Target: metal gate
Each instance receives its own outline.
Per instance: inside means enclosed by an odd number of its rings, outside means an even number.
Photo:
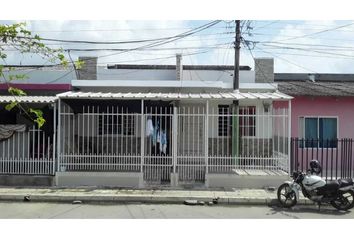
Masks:
[[[144,110],[144,118],[143,125],[144,132],[141,133],[144,135],[144,152],[143,157],[144,161],[143,168],[144,179],[146,183],[151,184],[170,184],[170,176],[173,169],[173,158],[172,154],[173,150],[172,148],[173,144],[172,145],[173,107],[146,107]]]
[[[170,177],[172,172],[178,174],[178,182],[182,184],[200,182],[204,183],[206,170],[205,155],[205,108],[196,106],[189,107],[155,107],[145,108],[144,113],[144,162],[144,179],[147,184],[161,184],[165,183],[169,184],[171,180]]]
[[[182,107],[178,109],[177,120],[177,156],[176,166],[179,182],[184,183],[204,182],[206,170],[205,143],[205,107],[193,106],[191,107]]]

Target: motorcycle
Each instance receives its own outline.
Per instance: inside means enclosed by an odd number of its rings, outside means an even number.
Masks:
[[[300,171],[296,171],[291,175],[292,181],[286,181],[278,188],[277,197],[282,207],[289,208],[294,207],[299,199],[299,192],[302,191],[303,196],[318,204],[320,208],[322,203],[328,203],[338,210],[346,211],[354,207],[354,186],[353,179],[350,178],[346,179],[341,179],[327,182],[317,175],[321,172],[321,167],[317,160],[312,160],[310,163],[311,168],[305,173]]]

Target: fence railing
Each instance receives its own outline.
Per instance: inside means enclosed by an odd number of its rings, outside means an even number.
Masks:
[[[327,140],[317,139],[313,139],[291,138],[291,171],[299,170],[301,171],[305,171],[309,169],[309,163],[313,158],[319,161],[322,167],[322,171],[321,176],[327,179],[350,178],[354,177],[354,172],[353,139],[348,138]]]
[[[270,108],[267,112],[262,108],[251,107],[240,107],[237,113],[234,109],[228,108],[220,109],[212,108],[208,115],[209,132],[208,141],[208,172],[215,173],[229,173],[236,169],[247,170],[260,170],[283,171],[287,172],[289,168],[289,153],[288,149],[289,139],[289,113],[287,108],[275,109]],[[234,134],[240,137],[234,139]],[[236,132],[234,126],[238,126]]]
[[[0,141],[0,174],[9,174],[40,175],[54,175],[54,166],[52,146],[52,136],[47,136],[45,132],[34,127],[32,127],[27,131],[19,132],[15,132],[10,138]]]
[[[208,107],[201,104],[192,106],[166,107],[144,107],[132,109],[115,105],[85,105],[74,109],[68,104],[62,103],[60,108],[58,133],[59,133],[58,171],[102,171],[143,172],[145,181],[170,181],[170,173],[177,173],[180,181],[205,181],[205,173],[230,173],[236,169],[253,170],[279,170],[288,171],[289,163],[289,117],[287,109],[270,109],[266,111],[261,107],[239,107],[238,112],[228,107]]]

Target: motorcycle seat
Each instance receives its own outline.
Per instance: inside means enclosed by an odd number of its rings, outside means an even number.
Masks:
[[[328,181],[326,185],[325,186],[330,189],[332,189],[339,188],[340,184],[338,181],[334,180],[335,181]]]
[[[334,180],[335,181],[328,181],[325,186],[318,188],[319,191],[334,192],[338,190],[340,185],[338,181]]]
[[[348,186],[353,185],[353,179],[349,178],[347,179],[340,179],[338,180],[339,186],[340,187],[344,187]]]

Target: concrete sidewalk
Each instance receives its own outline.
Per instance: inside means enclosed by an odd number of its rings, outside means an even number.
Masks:
[[[268,205],[277,204],[277,200],[276,191],[270,191],[262,189],[241,189],[219,190],[155,190],[121,189],[78,188],[14,188],[0,187],[0,201],[23,201],[27,195],[31,201],[46,202],[65,202],[82,201],[82,203],[104,202],[117,203],[121,202],[128,203],[166,203],[181,204],[186,200],[196,200],[205,202],[209,202],[218,197],[218,204],[233,204]],[[314,204],[309,200],[301,197],[297,204]]]

